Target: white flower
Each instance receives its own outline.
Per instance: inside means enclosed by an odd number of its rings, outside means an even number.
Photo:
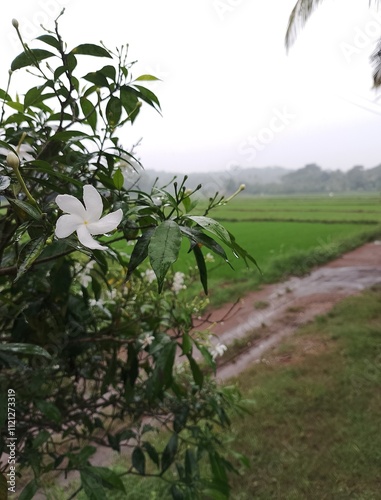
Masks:
[[[176,294],[183,289],[187,288],[186,287],[186,285],[184,285],[184,280],[185,274],[181,272],[176,272],[174,275],[173,283],[171,288]]]
[[[112,317],[111,313],[106,306],[106,302],[102,299],[97,299],[99,300],[94,299],[90,299],[89,301],[89,305],[92,307],[95,307],[102,311],[104,314],[111,318]]]
[[[151,269],[147,269],[143,274],[144,278],[149,282],[147,283],[151,283],[155,280],[156,276],[153,270]]]
[[[85,266],[83,269],[80,263],[76,263],[75,265],[75,269],[78,274],[78,278],[80,283],[83,287],[87,288],[89,284],[92,280],[92,275],[91,277],[90,272],[93,268],[95,264],[95,261],[89,261]]]
[[[222,356],[227,349],[227,346],[223,344],[219,343],[217,343],[215,347],[210,351],[210,353],[212,356],[213,360],[215,360],[217,356]]]
[[[56,202],[60,209],[67,213],[59,218],[56,225],[55,233],[58,238],[65,238],[76,231],[79,240],[83,246],[93,249],[105,250],[107,247],[100,245],[91,235],[97,235],[104,234],[117,228],[123,217],[123,213],[121,209],[111,213],[101,218],[103,209],[103,205],[101,197],[97,190],[91,185],[85,185],[83,189],[83,194],[84,206],[78,199],[71,195],[57,195]]]
[[[205,262],[215,262],[214,256],[209,252],[205,255]]]
[[[150,345],[151,345],[155,338],[154,336],[150,335],[147,333],[144,337],[143,339],[139,339],[139,341],[142,345],[142,349],[144,349]]]

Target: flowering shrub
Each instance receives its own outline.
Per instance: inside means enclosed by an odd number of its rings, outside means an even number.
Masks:
[[[121,127],[134,124],[143,102],[160,112],[159,98],[140,83],[156,79],[150,75],[132,76],[132,64],[128,64],[126,46],[113,52],[104,46],[86,43],[68,49],[59,32],[57,18],[54,28],[37,37],[37,49],[25,45],[17,21],[13,22],[24,50],[12,63],[7,90],[0,90],[0,152],[0,393],[12,388],[17,393],[17,474],[27,467],[34,475],[21,494],[23,499],[32,498],[48,472],[80,471],[81,488],[89,498],[103,498],[106,489],[125,490],[120,475],[107,468],[92,466],[92,458],[99,444],[125,454],[130,464],[124,473],[160,477],[167,481],[173,498],[228,497],[227,470],[232,468],[221,449],[218,428],[229,426],[228,409],[236,406],[236,393],[217,387],[202,367],[215,370],[215,357],[223,353],[225,346],[217,345],[212,353],[207,340],[193,330],[193,315],[200,314],[205,298],[182,299],[186,276],[170,269],[179,256],[182,239],[186,238],[198,268],[198,276],[206,294],[208,290],[206,262],[215,256],[228,262],[226,247],[245,260],[255,261],[242,249],[226,229],[207,215],[224,197],[212,197],[204,215],[192,215],[194,192],[186,190],[186,179],[165,188],[153,187],[150,193],[139,190],[138,183],[128,190],[124,173],[127,165],[134,169],[139,164],[132,151],[123,146],[117,134]],[[13,72],[26,69],[36,75],[38,84],[13,98],[10,88]],[[81,59],[86,56],[97,62],[94,70],[79,78]],[[164,429],[168,442],[160,449],[152,439],[152,432]],[[1,432],[0,451],[6,452],[6,432]],[[183,371],[175,369],[177,359],[183,364]],[[1,472],[7,472],[7,462],[1,462]],[[195,351],[201,354],[202,362],[196,360]]]

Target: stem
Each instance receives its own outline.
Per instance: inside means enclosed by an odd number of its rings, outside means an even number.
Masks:
[[[42,212],[38,205],[36,201],[31,194],[28,189],[23,178],[20,173],[19,168],[14,168],[14,171],[16,175],[18,181],[20,185],[22,190],[25,194],[28,200],[32,205],[36,207],[39,212],[42,213]]]

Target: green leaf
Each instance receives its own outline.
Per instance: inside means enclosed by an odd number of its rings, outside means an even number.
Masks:
[[[18,500],[32,500],[34,497],[39,487],[36,479],[34,479],[28,483],[23,489],[20,494],[18,498]]]
[[[9,352],[13,354],[28,355],[37,355],[42,356],[46,358],[51,359],[51,357],[49,353],[39,346],[30,344],[22,343],[11,343],[7,344],[1,343],[0,346],[0,351],[5,351]]]
[[[70,460],[70,464],[76,466],[74,467],[82,466],[87,464],[90,457],[93,456],[97,449],[93,446],[88,445],[83,448],[76,454],[72,453],[68,454],[68,456]]]
[[[207,273],[207,271],[204,257],[202,252],[197,243],[195,246],[194,244],[193,250],[195,257],[198,269],[199,270],[200,280],[203,286],[204,291],[206,295],[208,294]]]
[[[95,134],[96,131],[97,119],[97,114],[96,109],[90,100],[85,97],[81,97],[80,99],[80,103],[82,111],[87,122],[90,126]]]
[[[262,274],[262,272],[259,266],[256,261],[249,253],[236,243],[235,238],[230,232],[229,235],[232,243],[231,246],[232,249],[235,254],[240,257],[243,258],[247,266],[247,260],[249,260],[257,267],[258,271]]]
[[[140,447],[135,447],[132,453],[132,464],[135,469],[140,473],[138,474],[144,475],[145,473],[145,457],[144,453]]]
[[[46,236],[43,236],[31,241],[26,245],[25,250],[26,256],[21,264],[18,269],[17,275],[15,279],[15,282],[31,267],[34,262],[42,252],[45,246]]]
[[[22,210],[25,214],[29,215],[30,218],[36,220],[41,220],[41,213],[32,205],[28,203],[21,200],[15,199],[8,199],[9,203],[13,206],[15,206]]]
[[[28,51],[20,54],[12,61],[11,66],[11,70],[14,71],[31,65],[34,66],[39,62],[44,59],[52,57],[54,54],[50,52],[43,49],[28,49]]]
[[[123,482],[120,477],[113,471],[107,468],[103,467],[92,467],[92,471],[94,469],[99,478],[100,477],[105,487],[111,490],[116,490],[125,493],[125,488]]]
[[[26,109],[32,106],[39,107],[46,107],[41,103],[45,100],[53,98],[57,95],[53,92],[42,94],[43,90],[47,87],[42,86],[40,87],[35,87],[29,90],[26,94],[24,100],[24,108]]]
[[[122,85],[120,89],[120,99],[123,107],[127,113],[130,121],[133,123],[139,113],[140,109],[140,104],[135,91],[132,87],[126,85]]]
[[[60,44],[58,39],[53,36],[48,34],[44,34],[36,38],[36,39],[41,41],[57,49],[58,50],[60,50]]]
[[[88,81],[98,86],[99,87],[109,87],[109,83],[107,79],[101,72],[97,71],[93,72],[91,72],[84,76],[83,78]]]
[[[6,101],[6,104],[13,109],[18,110],[16,111],[23,112],[24,110],[24,105],[20,102],[10,101]],[[18,116],[16,115],[12,115],[12,117]]]
[[[78,63],[76,57],[71,53],[70,53],[66,55],[65,62],[65,69],[66,69],[71,73],[73,72]],[[76,80],[71,74],[72,78],[72,82],[73,80],[75,81]],[[77,85],[75,85],[76,89],[78,90]]]
[[[255,259],[245,250],[236,243],[235,238],[232,234],[225,229],[221,224],[214,220],[208,217],[202,216],[186,216],[191,220],[192,220],[205,229],[214,234],[218,237],[230,248],[231,248],[234,254],[237,258],[240,257],[244,259],[246,266],[249,259],[258,269],[261,273],[261,271]]]
[[[188,333],[184,333],[182,339],[182,353],[185,355],[190,354],[192,349],[192,339]]]
[[[161,467],[161,472],[162,474],[168,469],[175,459],[178,447],[178,435],[174,433],[171,437],[162,454]]]
[[[128,280],[137,267],[145,260],[148,255],[148,248],[151,238],[154,233],[155,229],[153,228],[147,230],[140,236],[135,245],[131,255],[127,273],[126,280]]]
[[[62,419],[62,416],[60,411],[55,404],[51,403],[52,402],[46,401],[41,400],[36,402],[36,406],[41,412],[44,415],[50,420],[52,420],[57,423],[60,423]]]
[[[144,74],[133,80],[136,81],[159,81],[160,79],[152,75],[148,74]]]
[[[166,220],[157,227],[151,238],[148,249],[148,253],[151,265],[156,275],[158,282],[158,286],[159,294],[162,290],[165,276],[171,265],[177,260],[181,245],[181,232],[177,223],[170,220]]]
[[[214,370],[216,369],[216,364],[210,352],[206,347],[201,344],[200,344],[197,342],[195,342],[196,345],[198,349],[202,355],[204,360],[208,366]]]
[[[190,483],[194,480],[194,478],[198,476],[198,465],[194,451],[191,449],[187,449],[185,455],[185,474],[187,482]]]
[[[146,450],[148,455],[153,462],[154,462],[158,467],[160,462],[159,455],[155,448],[152,444],[148,442],[144,442],[142,447]]]
[[[113,181],[116,188],[116,189],[120,190],[123,187],[124,183],[124,177],[122,172],[120,168],[119,167],[113,176]]]
[[[62,121],[60,120],[67,121],[72,121],[73,117],[71,114],[67,113],[63,113],[59,112],[60,113],[54,113],[49,116],[49,121]]]
[[[124,485],[120,477],[116,473],[109,469],[104,467],[85,466],[80,472],[82,485],[88,498],[95,500],[103,500],[106,496],[103,488],[120,491],[126,493]]]
[[[140,98],[156,109],[156,105],[159,110],[161,109],[160,104],[160,103],[157,97],[153,92],[146,88],[139,85],[135,85],[134,87],[139,90],[139,94]]]
[[[202,216],[188,216],[189,219],[193,221],[197,224],[218,237],[226,244],[230,246],[232,244],[229,233],[220,223],[208,217]]]
[[[11,101],[12,99],[9,94],[2,89],[0,89],[0,99],[3,100],[7,101]]]
[[[66,130],[68,131],[64,131],[58,132],[53,136],[52,136],[51,140],[66,142],[73,140],[71,139],[75,139],[79,140],[83,138],[88,139],[94,140],[94,136],[85,133],[85,132],[81,131],[77,131],[71,130],[73,131]]]
[[[71,50],[72,55],[73,54],[88,55],[98,57],[102,57],[113,58],[107,50],[100,46],[95,44],[85,43],[86,44],[81,44]]]
[[[108,123],[110,127],[114,127],[119,123],[122,111],[122,107],[120,99],[114,96],[111,96],[107,104],[106,109],[106,116]]]
[[[110,65],[106,65],[98,72],[109,78],[115,82],[116,80],[116,72],[115,67]]]
[[[187,236],[190,240],[194,242],[202,245],[208,248],[221,257],[222,257],[229,266],[232,267],[229,261],[225,251],[223,247],[210,237],[199,230],[194,228],[190,228],[185,226],[180,226],[181,232]]]
[[[50,434],[49,432],[45,430],[41,430],[37,436],[33,439],[32,447],[35,449],[39,447],[43,444],[50,438]]]
[[[99,477],[91,471],[92,467],[86,467],[80,470],[81,485],[86,495],[89,500],[104,500],[105,496],[105,492],[103,486]]]
[[[204,378],[199,366],[192,356],[190,355],[187,356],[189,361],[193,377],[195,384],[199,386],[200,387],[202,387]]]

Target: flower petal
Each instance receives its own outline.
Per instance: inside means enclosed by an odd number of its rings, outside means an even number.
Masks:
[[[88,222],[94,222],[99,220],[102,214],[103,210],[103,204],[102,199],[100,195],[96,189],[91,185],[85,185],[83,189],[83,198],[87,213],[86,217],[87,217]]]
[[[95,235],[104,234],[117,228],[121,221],[123,216],[123,212],[120,208],[117,211],[110,213],[99,220],[95,222],[91,222],[87,224],[87,228],[91,235]]]
[[[88,248],[93,249],[105,250],[108,248],[105,246],[100,245],[97,241],[93,239],[88,230],[87,225],[83,224],[77,228],[77,234],[78,238],[82,245]]]
[[[55,235],[59,238],[66,238],[71,234],[78,229],[78,228],[83,222],[82,218],[77,215],[71,214],[61,215],[57,221],[55,231]]]
[[[61,210],[65,212],[70,214],[74,214],[82,218],[82,222],[86,216],[86,212],[84,207],[82,203],[78,199],[71,195],[63,194],[65,195],[58,195],[55,201]]]

